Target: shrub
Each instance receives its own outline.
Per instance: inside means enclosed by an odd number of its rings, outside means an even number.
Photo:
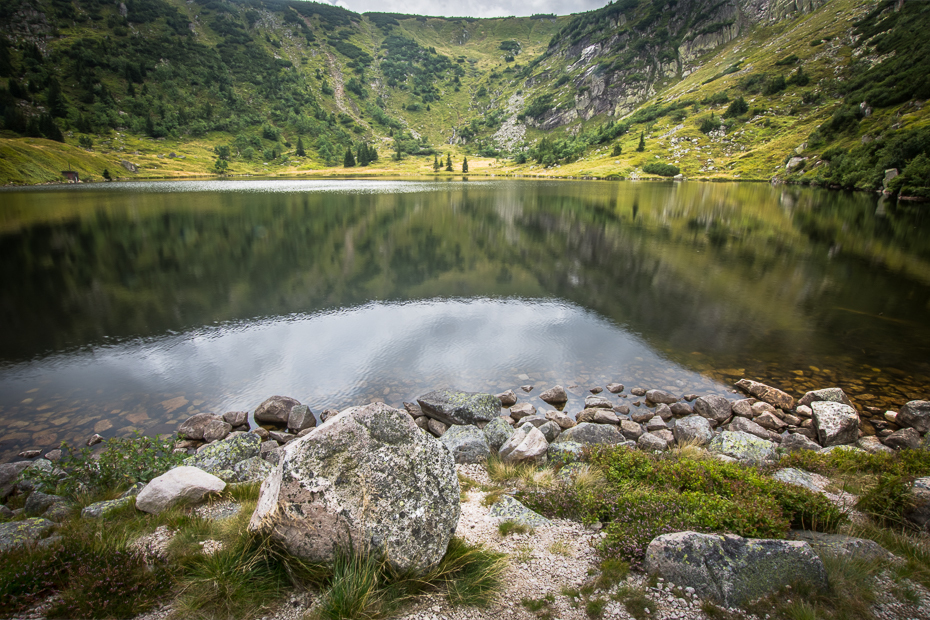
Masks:
[[[680,173],[680,169],[676,166],[669,164],[655,162],[657,163],[650,163],[643,166],[644,172],[666,177],[672,177]]]
[[[904,513],[911,505],[912,500],[911,493],[913,486],[914,477],[903,475],[880,475],[876,484],[865,493],[861,495],[856,505],[857,509],[867,514],[883,526],[901,526],[905,524]]]
[[[746,113],[749,109],[747,104],[743,96],[741,96],[732,102],[722,116],[725,118],[734,118]]]
[[[720,124],[712,113],[710,117],[705,117],[701,122],[699,129],[702,133],[707,134],[718,129],[719,129]]]
[[[774,95],[784,90],[787,85],[783,75],[778,75],[765,84],[761,94],[769,96]]]

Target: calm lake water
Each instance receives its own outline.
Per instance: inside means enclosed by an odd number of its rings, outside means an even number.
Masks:
[[[316,412],[379,400],[397,406],[439,386],[495,392],[510,389],[539,407],[538,393],[553,385],[574,386],[567,411],[577,413],[588,389],[611,382],[683,393],[725,393],[743,375],[774,384],[798,395],[809,389],[840,384],[862,405],[892,408],[930,392],[930,208],[886,203],[874,196],[752,184],[481,180],[411,181],[272,181],[121,183],[0,191],[0,461],[12,460],[21,449],[82,441],[95,431],[105,436],[172,432],[189,414],[252,409],[273,393],[295,397]]]

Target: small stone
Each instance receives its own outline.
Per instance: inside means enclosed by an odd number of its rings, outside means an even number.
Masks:
[[[655,389],[646,392],[645,394],[647,402],[659,404],[659,403],[670,404],[678,402],[679,398],[666,391]]]
[[[635,396],[641,397],[646,395],[646,390],[642,388],[638,387],[631,389],[631,394]]]
[[[528,403],[520,403],[510,407],[510,417],[518,421],[523,418],[528,416],[532,416],[536,414],[536,408],[532,405]]]
[[[603,389],[599,387],[594,387],[596,388],[592,388],[589,390],[592,394],[596,394],[595,395],[600,393],[604,390]]]
[[[502,407],[508,408],[514,405],[517,401],[517,397],[513,390],[509,390],[496,395],[500,402]]]
[[[611,409],[612,405],[609,400],[603,397],[593,395],[585,398],[585,408],[596,408]]]
[[[335,416],[339,414],[339,411],[334,409],[324,409],[320,415],[320,419],[321,423],[326,421]]]
[[[694,413],[692,406],[687,403],[681,402],[677,402],[668,406],[671,414],[676,417],[683,417]],[[668,405],[660,404],[656,409],[657,413],[667,420],[667,419],[660,410]]]
[[[41,455],[42,451],[39,449],[28,449],[18,453],[18,457],[22,458],[31,459],[35,458]]]
[[[298,405],[291,408],[288,418],[287,424],[287,428],[293,432],[298,432],[316,427],[316,419],[313,413],[307,405]]]
[[[437,437],[441,437],[448,429],[449,425],[441,421],[434,418],[429,418],[428,425],[428,429],[430,433]]]
[[[420,406],[416,403],[406,402],[406,400],[403,404],[405,410],[414,418],[420,417],[424,415]]]
[[[209,413],[201,413],[190,417],[181,424],[178,429],[178,436],[183,439],[200,440],[204,440],[204,433],[207,425],[214,421],[223,422],[222,417]]]
[[[611,383],[606,386],[608,391],[614,394],[618,394],[624,390],[624,385],[619,383]]]
[[[779,418],[773,413],[767,411],[764,413],[754,418],[754,422],[758,425],[766,429],[778,432],[787,426],[786,423]]]
[[[556,423],[563,430],[570,428],[576,425],[576,421],[572,420],[568,415],[563,412],[552,410],[545,413],[546,419]]]
[[[558,385],[546,390],[538,397],[545,402],[553,405],[564,404],[569,400],[566,391],[562,386]]]
[[[44,458],[52,462],[56,462],[60,461],[63,455],[62,451],[59,449],[54,449],[46,453]]]
[[[734,415],[747,418],[751,418],[755,415],[751,407],[757,400],[749,398],[751,399],[743,399],[737,400],[731,403],[731,409]]]
[[[89,447],[97,444],[103,442],[103,437],[98,434],[93,434],[87,441],[85,445]]]
[[[652,433],[648,432],[641,435],[637,440],[637,446],[640,450],[647,451],[663,451],[668,449],[668,442],[664,439]]]
[[[619,429],[624,438],[635,441],[644,433],[643,429],[641,425],[629,420],[621,420],[620,422]]]
[[[530,385],[524,385],[520,387],[523,391],[527,393],[531,392],[534,388],[534,386]]]
[[[766,402],[775,407],[785,410],[790,410],[794,409],[795,401],[793,397],[778,389],[758,382],[746,379],[742,379],[735,384],[737,388],[758,399]]]
[[[223,420],[233,427],[248,426],[248,411],[231,411],[223,414]]]

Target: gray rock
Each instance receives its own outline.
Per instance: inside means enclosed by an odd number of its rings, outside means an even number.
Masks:
[[[17,457],[28,459],[32,459],[41,455],[41,449],[29,449],[19,452]]]
[[[47,519],[35,517],[19,521],[0,523],[0,553],[31,544],[40,539],[54,527],[54,523]]]
[[[591,423],[579,423],[574,427],[563,431],[555,443],[574,442],[584,445],[603,444],[615,444],[623,442],[625,439],[616,426]]]
[[[93,519],[104,518],[125,506],[132,504],[135,500],[133,496],[123,498],[98,502],[89,505],[82,509],[81,513],[81,517],[89,519]]]
[[[306,429],[316,427],[316,419],[313,413],[307,405],[299,405],[291,408],[288,418],[287,424],[287,428],[293,432],[298,433]]]
[[[896,423],[902,427],[910,427],[915,429],[922,434],[930,433],[930,401],[926,400],[914,400],[907,403],[899,409],[896,419]]]
[[[223,414],[223,420],[234,427],[248,426],[248,411],[231,411]]]
[[[652,432],[670,428],[660,416],[656,415],[649,420],[644,424],[645,430],[648,432]]]
[[[874,436],[866,436],[861,438],[857,441],[856,446],[865,451],[873,454],[884,453],[893,453],[892,449],[882,444],[878,437]]]
[[[766,412],[759,415],[753,419],[754,423],[761,427],[772,431],[779,432],[787,426],[785,422],[771,412],[766,411]]]
[[[518,421],[526,417],[536,415],[536,408],[532,405],[528,403],[520,403],[513,406],[512,405],[509,416]]]
[[[629,415],[630,411],[630,407],[627,405],[616,405],[611,409],[619,415],[625,415],[623,416]]]
[[[184,439],[199,440],[204,440],[204,432],[208,424],[215,421],[223,422],[221,417],[210,413],[200,413],[189,418],[180,425],[178,429],[178,436]]]
[[[12,519],[14,515],[13,511],[4,505],[0,504],[0,518],[7,519]]]
[[[723,423],[732,416],[730,401],[720,395],[711,395],[701,396],[694,401],[693,408],[695,413],[711,421],[711,425],[715,427]]]
[[[679,398],[663,390],[654,389],[646,391],[645,395],[648,402],[659,404],[665,404],[669,405],[678,402]]]
[[[11,493],[16,485],[17,481],[21,474],[31,463],[27,461],[17,461],[19,462],[6,463],[0,464],[0,500],[5,500],[7,496]]]
[[[763,439],[769,440],[769,431],[748,418],[744,417],[735,417],[729,425],[728,424],[727,430],[735,432],[743,432],[751,434]]]
[[[753,463],[761,463],[774,459],[776,444],[770,441],[742,431],[723,431],[712,439],[707,448],[709,452],[728,456],[742,462]]]
[[[232,430],[232,426],[221,419],[211,421],[204,427],[203,434],[203,440],[208,443],[212,443],[225,438]]]
[[[530,424],[535,427],[539,428],[550,421],[543,416],[539,415],[534,415],[522,418],[516,422],[518,426],[522,426],[526,424]]]
[[[815,552],[821,555],[826,554],[870,562],[881,561],[894,561],[894,556],[879,544],[871,540],[858,538],[840,534],[831,534],[805,530],[792,530],[791,539],[807,542]]]
[[[320,423],[325,422],[329,419],[339,414],[339,411],[332,409],[324,409],[320,415]]]
[[[619,427],[620,432],[623,437],[628,440],[635,441],[644,433],[644,431],[641,425],[636,423],[631,420],[621,420]]]
[[[514,405],[517,401],[517,397],[513,390],[509,390],[496,395],[502,407],[508,408]]]
[[[631,389],[631,394],[635,396],[645,396],[646,394],[646,390],[642,388],[638,387]]]
[[[404,401],[403,404],[404,409],[414,418],[420,417],[424,415],[421,408],[418,404]],[[321,422],[326,420],[321,420]]]
[[[774,407],[786,410],[790,410],[794,408],[795,404],[794,398],[782,391],[776,388],[754,381],[746,379],[742,379],[735,384],[736,387],[759,400],[769,403]]]
[[[484,431],[473,425],[457,425],[449,428],[442,436],[439,441],[450,451],[456,463],[460,464],[477,463],[486,461],[490,454],[490,445]]]
[[[244,483],[259,482],[264,480],[271,472],[275,467],[260,456],[256,456],[241,461],[233,465],[231,469],[234,482]]]
[[[490,450],[496,453],[501,447],[514,433],[514,429],[501,417],[499,416],[486,425],[482,430],[486,437]]]
[[[783,440],[781,443],[781,448],[788,452],[792,452],[800,450],[806,450],[819,451],[821,446],[804,435],[799,433],[789,433]]]
[[[498,501],[493,504],[489,510],[489,516],[504,521],[511,521],[531,527],[537,527],[550,525],[551,521],[526,507],[517,500],[510,496],[502,495]]]
[[[267,533],[291,554],[310,562],[331,562],[338,546],[351,544],[356,548],[368,547],[375,555],[383,555],[395,571],[424,571],[437,564],[445,553],[460,517],[459,488],[453,457],[440,443],[418,429],[409,415],[380,403],[347,410],[284,448],[284,458],[262,485],[259,501],[249,525],[250,531]],[[491,395],[497,410],[499,401]]]
[[[921,441],[920,435],[916,429],[910,427],[897,430],[890,435],[884,438],[884,445],[890,448],[897,450],[908,449],[915,450],[919,449]]]
[[[151,514],[158,514],[175,505],[182,503],[196,503],[203,500],[208,494],[222,492],[226,485],[221,479],[197,467],[187,466],[179,466],[153,479],[146,486],[136,497],[136,508]]]
[[[668,442],[664,439],[652,433],[648,432],[642,434],[636,441],[637,448],[644,451],[663,451],[668,449]]]
[[[427,423],[427,427],[430,433],[437,437],[441,437],[448,429],[451,426],[437,419],[430,417]]]
[[[95,445],[103,441],[103,437],[100,435],[95,433],[87,440],[86,445],[88,447]]]
[[[63,453],[61,449],[53,449],[44,455],[44,458],[54,463],[56,463],[62,459]]]
[[[259,456],[264,459],[268,459],[268,455],[279,448],[279,444],[273,440],[269,440],[267,441],[261,442],[260,447]]]
[[[639,409],[632,411],[630,415],[630,419],[635,422],[640,424],[648,421],[652,419],[656,415],[653,410],[648,409]]]
[[[431,419],[427,416],[423,416],[415,417],[414,421],[417,426],[423,430],[429,432],[429,423]]]
[[[677,402],[667,406],[670,415],[676,417],[681,417],[693,414],[694,412],[692,405],[684,402]],[[663,409],[667,405],[661,404],[656,407],[657,414],[662,416],[665,420],[669,419],[664,413]]]
[[[847,405],[826,401],[817,401],[812,404],[814,429],[817,434],[818,442],[825,447],[852,444],[858,440],[859,426],[859,417],[855,409]]]
[[[731,410],[735,416],[749,418],[753,417],[752,405],[756,402],[755,399],[749,398],[751,399],[743,399],[737,400],[731,403]]]
[[[530,424],[523,424],[501,448],[499,452],[502,461],[506,463],[529,463],[541,465],[546,463],[548,443],[540,430]]]
[[[524,385],[520,387],[524,392],[529,393],[534,389],[534,385]]]
[[[905,519],[913,523],[927,532],[930,532],[930,477],[923,477],[914,481],[911,493],[911,502],[904,514]]]
[[[295,399],[288,397],[275,395],[267,399],[258,406],[254,413],[254,418],[257,423],[262,424],[271,424],[280,426],[284,426],[287,424],[290,412],[292,408],[301,404],[300,402]]]
[[[273,440],[282,445],[286,444],[296,439],[295,435],[290,433],[279,431],[269,431],[269,438]]]
[[[557,439],[561,432],[561,428],[555,423],[551,421],[547,421],[546,423],[538,427],[537,427],[544,436],[549,444]]]
[[[564,441],[550,444],[547,453],[547,459],[549,464],[565,464],[575,462],[581,459],[585,445],[572,441]]]
[[[31,493],[26,500],[24,507],[24,512],[26,516],[34,517],[43,515],[49,507],[57,503],[66,501],[62,497],[55,495],[47,494],[37,490]]]
[[[613,405],[607,398],[602,397],[594,395],[585,397],[585,408],[596,408],[611,409]]]
[[[565,430],[573,427],[576,425],[576,421],[571,419],[568,415],[563,412],[551,410],[545,413],[546,419],[556,423],[562,430]]]
[[[538,397],[545,402],[552,405],[564,404],[569,400],[565,390],[562,386],[558,385],[546,390]]]
[[[727,534],[722,535],[679,532],[657,536],[648,546],[645,561],[646,572],[658,575],[682,588],[693,588],[698,597],[712,600],[726,607],[738,607],[748,602],[778,591],[802,576],[818,589],[826,589],[828,585],[826,572],[820,558],[806,542],[763,539],[749,539]]]
[[[449,425],[462,425],[471,424],[476,425],[481,422],[489,422],[500,415],[500,401],[493,394],[467,392],[446,389],[430,392],[416,399],[424,414]]]
[[[206,472],[215,474],[218,470],[231,470],[236,463],[256,456],[260,456],[262,444],[260,437],[253,433],[244,433],[207,445],[195,455],[184,460],[183,465],[190,467],[196,467]]]
[[[806,488],[816,493],[823,493],[823,487],[815,481],[814,475],[808,472],[794,468],[784,468],[775,472],[771,477],[785,483]]]
[[[624,385],[619,383],[611,383],[606,386],[609,392],[615,394],[622,392],[624,389]]]
[[[669,446],[674,445],[675,441],[674,433],[669,429],[662,429],[655,431],[653,431],[650,433],[666,441]]]
[[[593,394],[599,394],[604,390],[600,387],[594,387],[596,388],[591,388],[589,391]]]
[[[853,404],[842,389],[838,387],[833,387],[808,392],[798,401],[797,405],[810,407],[813,402],[819,402],[823,401],[830,402],[841,403],[854,408]]]
[[[693,414],[677,421],[673,431],[676,442],[680,443],[689,442],[693,442],[699,445],[705,445],[709,443],[713,437],[713,432],[709,421],[705,418],[697,414]]]

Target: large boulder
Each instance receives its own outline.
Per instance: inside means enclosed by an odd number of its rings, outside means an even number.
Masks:
[[[562,386],[558,385],[546,390],[538,397],[545,402],[552,405],[558,405],[566,403],[568,400],[568,396],[565,390]]]
[[[199,441],[204,439],[204,433],[208,425],[212,422],[223,422],[223,417],[209,413],[201,413],[193,416],[182,422],[178,429],[179,438]]]
[[[288,421],[291,409],[302,404],[294,398],[282,396],[272,396],[261,403],[254,413],[254,418],[257,423],[271,424],[281,426],[285,426]]]
[[[467,392],[445,389],[431,392],[419,397],[417,401],[425,415],[449,425],[465,425],[489,422],[500,415],[500,400],[492,394]]]
[[[204,499],[208,494],[222,492],[227,484],[219,478],[197,467],[185,466],[180,466],[165,473],[149,482],[145,487],[136,497],[136,508],[151,514],[158,514],[171,507],[180,503],[196,503]]]
[[[190,467],[196,467],[215,475],[222,470],[230,470],[239,462],[260,455],[262,440],[256,433],[241,433],[203,447],[200,451],[184,460],[183,465]]]
[[[725,455],[743,462],[760,463],[774,459],[776,445],[772,442],[742,431],[724,431],[712,439],[707,448],[709,452]]]
[[[506,463],[520,463],[525,462],[535,464],[544,464],[547,460],[546,454],[549,445],[543,433],[538,428],[528,423],[520,427],[501,448],[499,452],[501,460]]]
[[[560,434],[555,443],[573,442],[584,445],[603,444],[615,444],[623,442],[625,438],[619,431],[616,426],[603,424],[589,423],[580,423],[575,426],[565,430]]]
[[[812,403],[814,429],[817,434],[818,442],[825,447],[840,445],[854,444],[859,438],[859,416],[855,409],[845,404],[826,401],[816,401]]]
[[[795,401],[793,397],[779,389],[752,380],[742,379],[735,384],[735,386],[751,396],[768,403],[773,406],[787,411],[793,409],[795,405]]]
[[[814,402],[818,402],[823,401],[841,403],[853,407],[853,404],[843,390],[838,387],[831,387],[807,392],[798,402],[797,406],[809,406]]]
[[[459,425],[450,427],[440,438],[440,442],[450,451],[456,463],[463,464],[485,462],[490,454],[490,447],[486,434],[476,426],[470,425]]]
[[[930,432],[930,401],[926,400],[915,400],[907,403],[899,409],[896,419],[896,423],[900,426],[913,428],[922,434]]]
[[[732,416],[731,406],[730,401],[722,396],[711,394],[697,398],[693,404],[693,412],[711,421],[711,426],[716,426],[723,423]]]
[[[890,448],[898,450],[907,449],[917,450],[920,446],[921,438],[917,430],[911,427],[903,428],[896,431],[884,438],[884,445]]]
[[[658,575],[681,588],[694,588],[695,593],[702,599],[710,599],[726,607],[736,607],[775,592],[801,578],[808,580],[818,589],[826,589],[828,585],[826,572],[820,558],[806,542],[764,539],[750,539],[728,534],[704,534],[693,532],[680,532],[657,536],[648,546],[645,561],[646,572]]]
[[[19,547],[31,544],[44,537],[54,526],[53,522],[43,518],[35,517],[6,523],[0,523],[0,553]]]
[[[498,416],[482,429],[487,439],[490,450],[496,453],[500,450],[501,446],[514,434],[514,429],[506,421],[503,417]]]
[[[258,504],[249,524],[250,531],[268,533],[291,554],[309,562],[330,562],[339,548],[367,549],[384,556],[396,571],[424,571],[441,561],[460,517],[459,488],[453,457],[440,442],[420,430],[408,414],[378,402],[366,406],[347,409],[284,448],[280,463],[262,485]],[[493,395],[495,405],[499,410],[499,402]]]
[[[673,430],[674,437],[677,443],[692,442],[702,445],[708,444],[713,437],[713,432],[709,421],[705,418],[696,414],[692,414],[677,421]]]

